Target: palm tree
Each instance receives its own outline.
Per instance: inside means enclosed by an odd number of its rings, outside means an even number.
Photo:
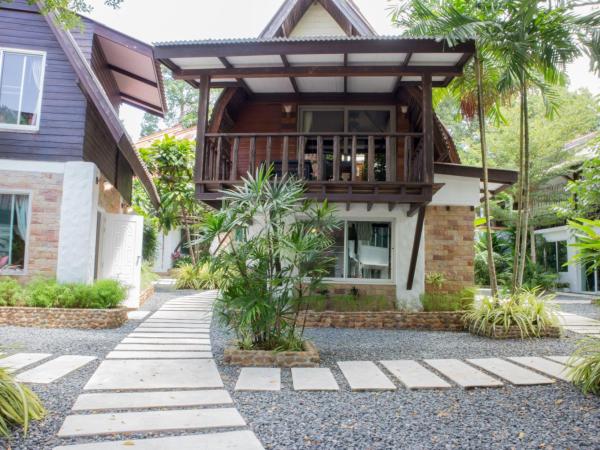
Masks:
[[[477,87],[478,118],[480,125],[482,160],[485,196],[484,211],[489,224],[489,195],[487,187],[487,148],[485,140],[485,99],[484,80],[488,71],[497,77],[491,92],[509,96],[517,90],[521,104],[521,110],[519,167],[517,235],[513,276],[513,291],[522,285],[527,251],[530,182],[529,175],[530,164],[528,106],[527,94],[531,87],[540,89],[544,96],[549,114],[553,113],[557,107],[552,86],[565,82],[564,66],[585,51],[592,57],[598,56],[600,15],[598,11],[585,16],[575,14],[571,5],[549,8],[546,3],[535,0],[483,0],[476,2],[466,2],[459,0],[436,2],[425,0],[412,0],[400,3],[393,9],[393,20],[405,27],[410,35],[439,37],[454,45],[472,39],[476,40],[476,50],[473,62]],[[491,273],[493,266],[491,235],[488,239],[488,254],[491,280],[495,278]],[[488,236],[491,230],[488,224]]]

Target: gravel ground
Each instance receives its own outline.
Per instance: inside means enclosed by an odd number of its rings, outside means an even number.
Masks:
[[[341,388],[337,393],[293,392],[290,369],[282,369],[282,392],[233,392],[236,405],[266,448],[281,449],[412,449],[555,448],[586,449],[599,448],[600,398],[585,397],[569,384],[561,382],[551,386],[464,390],[456,387],[445,391],[409,391],[402,388],[395,392],[352,393],[334,362],[341,360],[360,359],[375,361],[380,359],[512,356],[569,354],[576,339],[572,338],[525,341],[494,341],[462,333],[454,333],[382,330],[308,329],[305,335],[313,340],[321,351],[322,365],[331,368]],[[232,392],[240,369],[222,364],[222,349],[232,337],[220,328],[213,331],[213,346],[226,387]]]
[[[600,304],[567,304],[563,303],[559,305],[561,311],[575,314],[591,318],[596,320],[600,320]]]
[[[494,341],[461,333],[453,333],[382,330],[308,329],[306,334],[321,350],[322,366],[331,368],[341,387],[341,392],[327,393],[293,392],[289,368],[282,371],[282,391],[267,393],[232,393],[240,369],[222,365],[223,348],[232,336],[215,324],[212,331],[213,349],[226,388],[231,392],[237,407],[266,448],[287,449],[330,449],[545,448],[600,449],[600,437],[597,432],[600,421],[600,398],[585,397],[565,382],[543,387],[509,387],[466,391],[459,388],[442,391],[409,391],[404,389],[383,393],[352,393],[334,363],[339,360],[352,359],[378,360],[398,358],[469,357],[568,354],[577,340],[570,335],[561,340],[515,341]],[[73,353],[98,356],[99,360],[55,383],[33,387],[51,413],[43,422],[33,424],[27,440],[18,435],[12,442],[12,450],[48,450],[59,444],[87,442],[91,439],[60,440],[54,437],[78,394],[103,358],[139,322],[131,322],[120,329],[100,331],[50,330],[0,327],[0,342],[20,347],[17,351],[41,351],[58,354]],[[166,300],[185,293],[157,293],[142,309],[155,310]],[[103,439],[124,439],[123,435],[113,435]],[[129,440],[142,436],[128,435]]]

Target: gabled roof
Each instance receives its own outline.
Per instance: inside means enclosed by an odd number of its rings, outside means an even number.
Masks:
[[[153,205],[157,207],[160,203],[158,193],[149,173],[134,148],[131,140],[124,128],[105,91],[70,32],[61,27],[53,13],[48,13],[43,16],[77,75],[83,93],[96,109],[107,127],[113,139],[117,144],[121,152],[131,167],[134,173],[139,179],[148,193]]]
[[[319,3],[334,19],[349,36],[362,36],[377,35],[375,31],[358,9],[352,0],[285,0],[279,9],[258,37],[262,38],[287,37],[313,3]]]

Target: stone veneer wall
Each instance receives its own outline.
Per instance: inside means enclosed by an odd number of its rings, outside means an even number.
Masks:
[[[104,182],[108,180],[102,175],[100,175],[99,180],[99,186],[100,186],[98,198],[98,206],[103,209],[107,213],[116,214],[120,214],[124,212],[122,205],[123,201],[121,196],[118,190],[113,186],[106,188],[104,186]]]
[[[15,307],[0,307],[0,325],[6,325],[26,327],[51,328],[105,329],[108,328],[118,328],[128,321],[126,308],[106,309],[73,309],[51,308]]]
[[[414,329],[444,331],[464,331],[464,324],[462,318],[465,313],[460,311],[444,312],[416,312],[394,311],[370,312],[348,312],[326,311],[318,312],[309,310],[300,313],[297,324],[309,327],[354,328],[393,329]]]
[[[13,277],[21,282],[26,282],[36,277],[54,277],[56,272],[58,253],[59,233],[63,175],[59,173],[50,173],[15,171],[0,171],[0,193],[4,190],[30,192],[31,210],[32,214],[30,221],[29,238],[27,244],[27,262],[24,274]]]
[[[236,347],[229,347],[224,349],[224,363],[232,365],[256,367],[265,366],[270,367],[274,366],[279,367],[318,367],[320,360],[318,349],[309,341],[305,341],[304,346],[304,351],[294,351],[282,352],[259,350],[242,350]]]
[[[471,206],[429,206],[426,211],[425,224],[425,273],[438,272],[443,273],[446,280],[443,287],[435,292],[450,293],[457,292],[463,289],[474,285],[474,225],[475,213]],[[431,290],[426,285],[426,291]]]

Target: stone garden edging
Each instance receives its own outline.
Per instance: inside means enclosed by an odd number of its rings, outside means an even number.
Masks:
[[[300,313],[297,322],[299,326],[305,325],[307,327],[358,328],[393,329],[417,329],[435,331],[464,331],[465,327],[463,321],[464,311],[416,312],[399,311],[357,312],[348,312],[326,311],[318,312],[309,310]]]
[[[260,367],[317,367],[320,362],[320,358],[319,353],[315,345],[309,341],[304,341],[304,351],[294,351],[280,352],[261,350],[242,350],[236,347],[227,347],[224,351],[224,362],[230,365]]]
[[[128,321],[126,308],[104,309],[80,309],[58,308],[14,307],[0,307],[0,325],[18,326],[23,327],[58,328],[97,329],[118,328]]]
[[[493,339],[523,339],[520,329],[514,325],[507,330],[502,327],[493,327],[492,329],[486,330],[474,329],[474,327],[469,327],[468,331],[472,334]],[[560,327],[556,326],[550,326],[542,330],[539,336],[541,338],[560,338],[562,335],[562,331]],[[537,336],[526,336],[525,339],[530,338],[534,338]]]
[[[153,284],[147,288],[143,290],[140,294],[139,303],[139,307],[140,307],[155,294],[155,289]]]

